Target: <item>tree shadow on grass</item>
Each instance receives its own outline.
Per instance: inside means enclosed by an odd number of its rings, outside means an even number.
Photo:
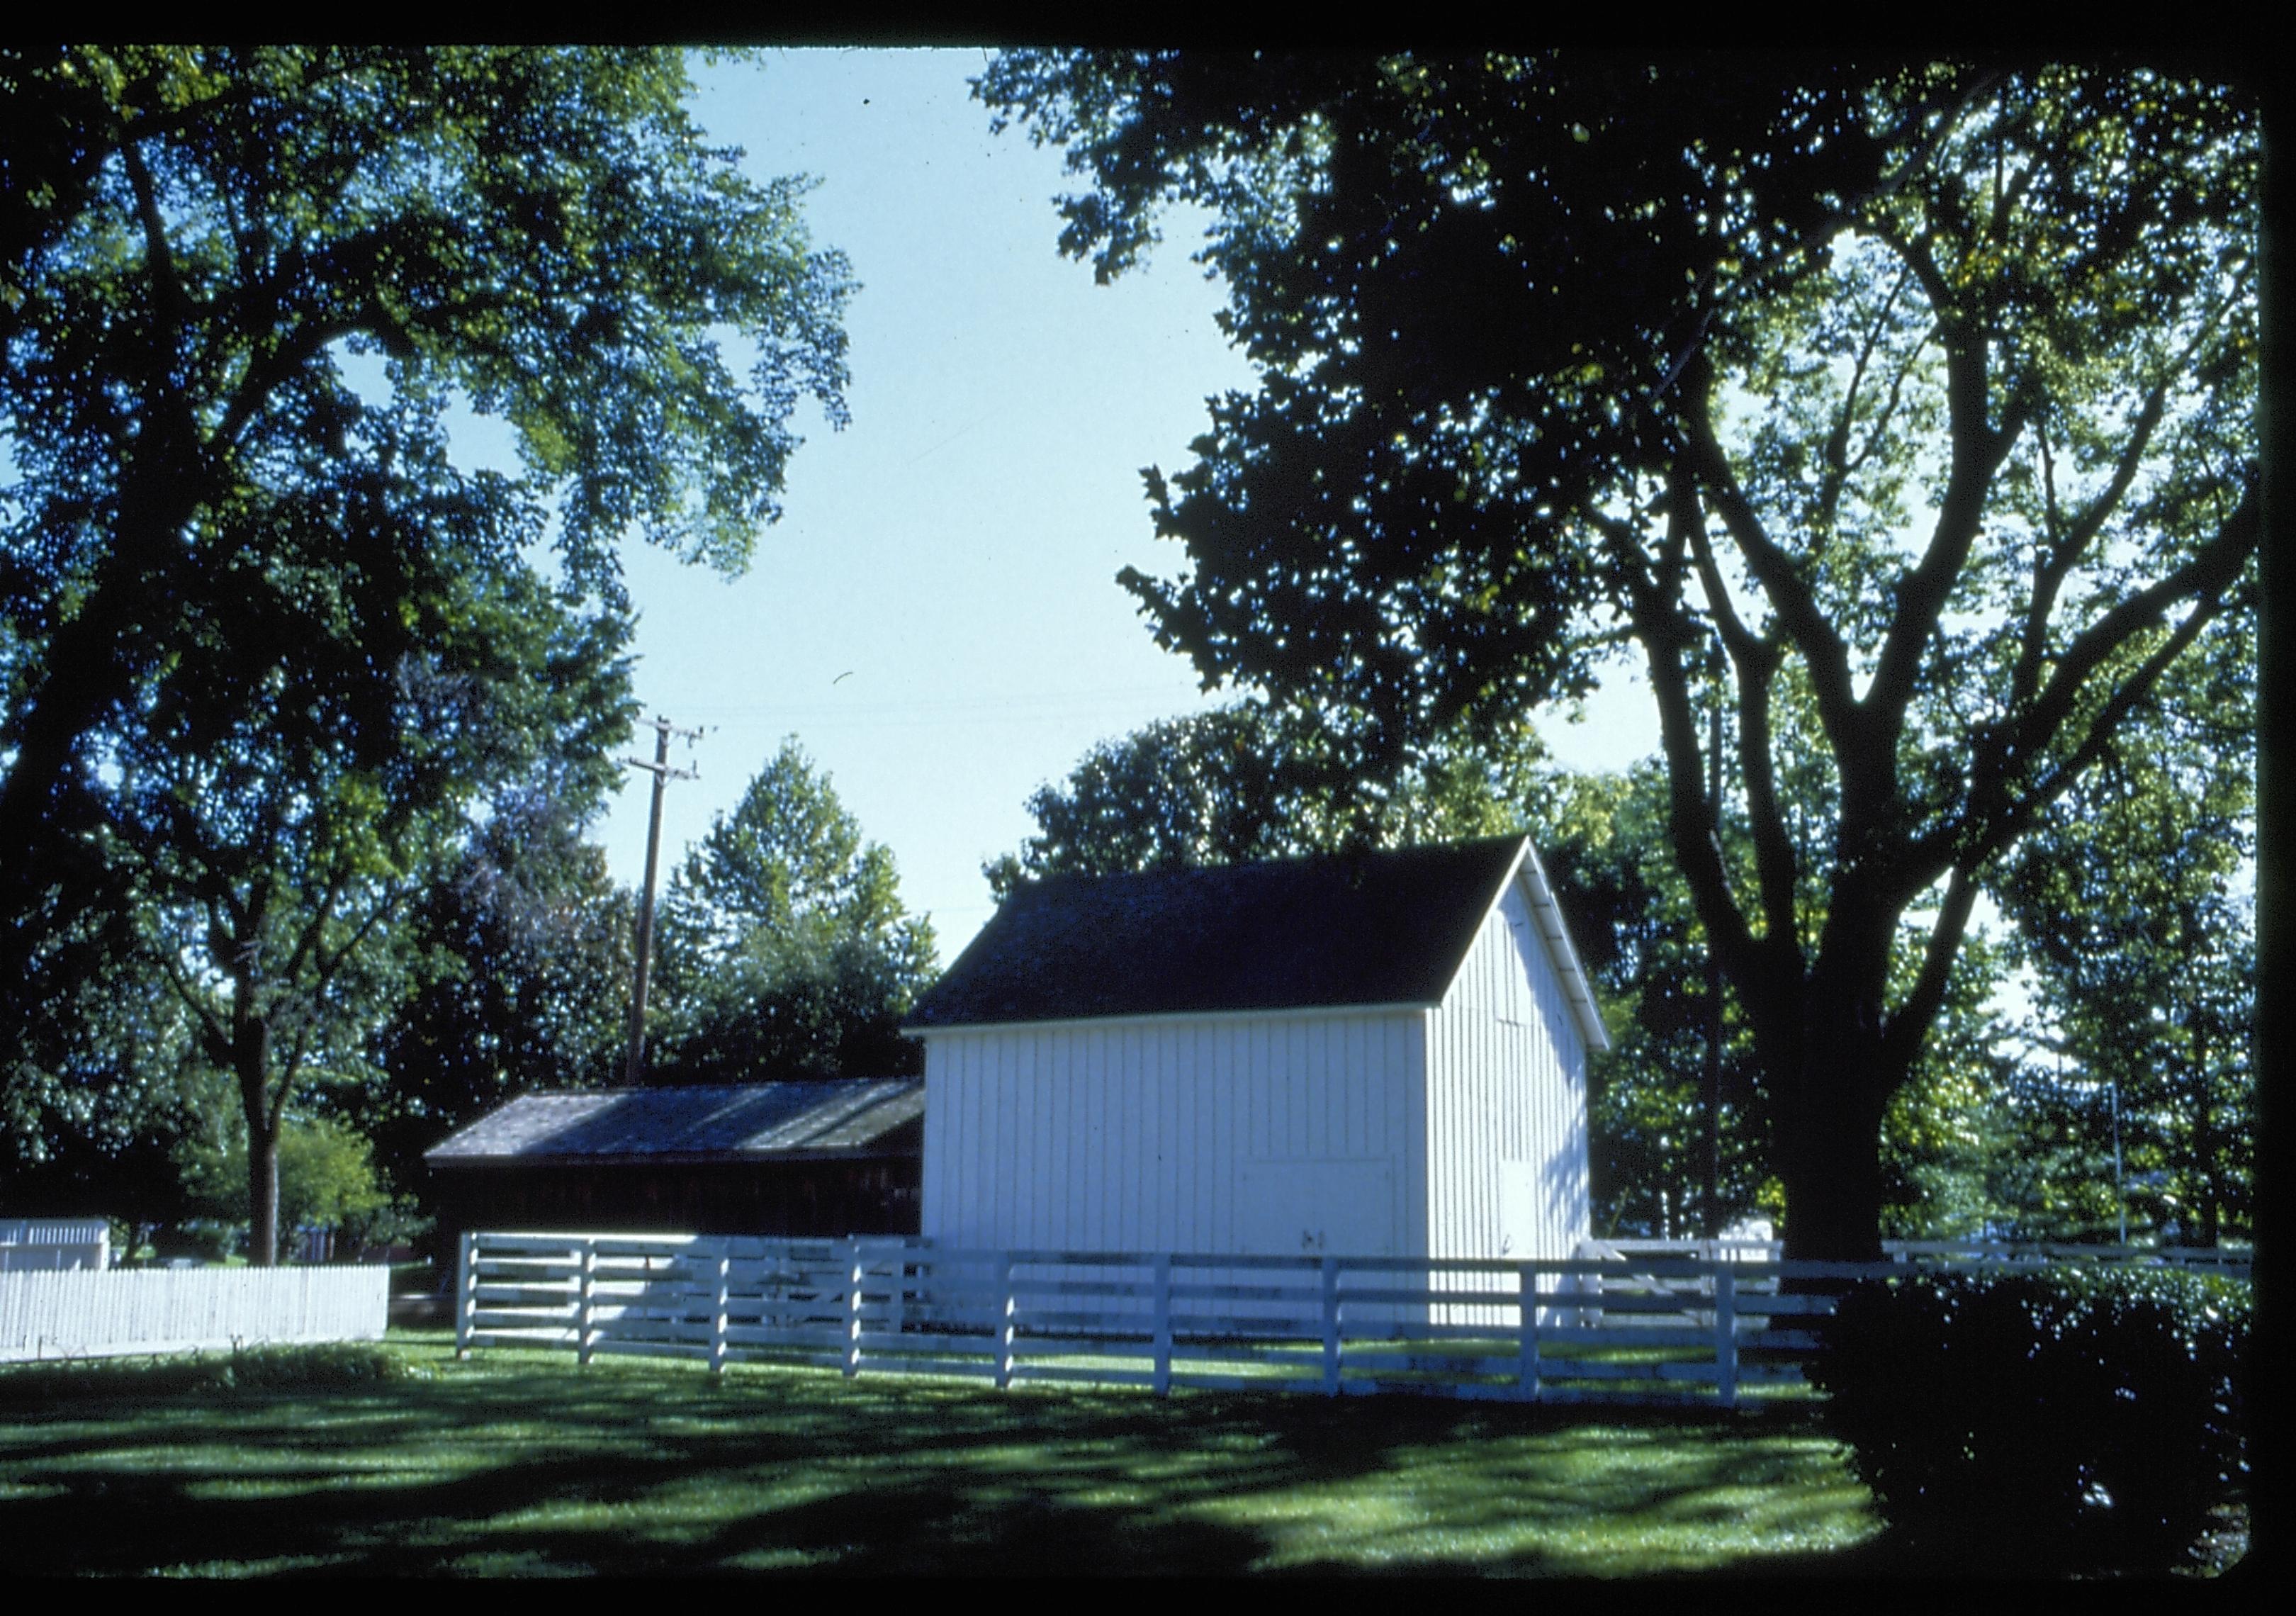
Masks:
[[[653,1456],[517,1460],[447,1481],[345,1487],[324,1467],[264,1471],[252,1481],[291,1496],[234,1496],[220,1487],[250,1477],[203,1467],[175,1472],[24,1471],[14,1479],[49,1494],[0,1503],[0,1530],[19,1574],[105,1574],[231,1563],[347,1573],[422,1576],[469,1571],[652,1575],[806,1568],[850,1573],[1219,1574],[1246,1570],[1267,1547],[1260,1534],[1136,1509],[1071,1503],[1044,1476],[987,1481],[939,1462],[877,1465],[827,1497],[782,1504],[769,1478],[803,1468],[808,1457],[781,1440],[746,1443],[714,1440],[671,1446]],[[730,1518],[705,1532],[679,1531],[673,1502],[699,1476],[726,1477],[709,1508]]]
[[[860,1574],[1227,1574],[1269,1567],[1302,1571],[1542,1574],[1641,1569],[1595,1542],[1611,1516],[1693,1534],[1728,1518],[1727,1489],[1798,1486],[1811,1461],[1764,1438],[1800,1434],[1796,1421],[1409,1400],[1196,1393],[1164,1400],[1124,1392],[992,1392],[965,1385],[737,1374],[716,1382],[689,1369],[574,1372],[557,1365],[313,1398],[250,1393],[215,1402],[80,1407],[8,1432],[0,1475],[31,1495],[0,1501],[0,1527],[19,1571],[127,1572],[201,1566],[408,1575],[580,1572],[638,1575],[808,1570]],[[1414,1525],[1360,1529],[1398,1497]],[[1463,1556],[1456,1544],[1475,1535],[1511,1547]],[[1602,1463],[1621,1443],[1649,1450],[1623,1467]]]

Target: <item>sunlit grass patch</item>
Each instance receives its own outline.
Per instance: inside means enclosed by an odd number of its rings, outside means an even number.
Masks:
[[[325,1569],[420,1575],[669,1574],[826,1569],[873,1573],[1043,1571],[1128,1573],[1385,1569],[1617,1575],[1742,1565],[1859,1542],[1875,1530],[1861,1487],[1803,1415],[1626,1414],[1412,1399],[1183,1392],[1164,1399],[1136,1389],[1019,1386],[737,1366],[718,1378],[692,1365],[489,1351],[458,1364],[442,1334],[395,1346],[422,1373],[369,1384],[75,1398],[70,1408],[0,1412],[0,1519],[17,1571],[255,1575]]]
[[[1865,1490],[1844,1474],[1838,1452],[1820,1437],[1783,1440],[1726,1427],[1691,1431],[1594,1423],[1567,1431],[1484,1438],[1393,1451],[1377,1472],[1271,1493],[1226,1498],[1200,1506],[1207,1517],[1262,1531],[1272,1545],[1256,1569],[1349,1569],[1422,1564],[1578,1575],[1620,1575],[1707,1569],[1793,1550],[1849,1548],[1877,1534]]]
[[[165,1577],[208,1579],[236,1579],[289,1575],[308,1575],[315,1572],[351,1568],[358,1558],[353,1554],[330,1555],[290,1555],[259,1559],[217,1559],[154,1569],[150,1574]]]

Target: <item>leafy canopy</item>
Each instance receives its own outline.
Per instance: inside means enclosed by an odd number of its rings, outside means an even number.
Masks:
[[[810,245],[797,211],[802,181],[750,182],[691,124],[676,51],[253,47],[19,48],[0,53],[0,980],[16,1029],[10,1087],[78,1043],[91,982],[156,972],[172,985],[199,1054],[237,1079],[261,1254],[274,1148],[307,1073],[365,1070],[365,1044],[410,980],[409,898],[453,866],[480,802],[547,774],[578,819],[595,800],[627,716],[617,546],[638,539],[735,571],[775,514],[804,401],[843,422],[845,262]],[[515,476],[468,471],[450,455],[449,413],[462,406],[509,423],[521,457]],[[554,546],[556,586],[528,562]]]
[[[830,782],[792,738],[761,769],[730,815],[721,815],[675,876],[662,907],[660,980],[668,1027],[651,1064],[664,1081],[701,1082],[886,1076],[917,1070],[922,1052],[898,1032],[900,1020],[937,970],[931,927],[906,910],[891,852],[864,839],[858,822],[839,800]]]
[[[1285,710],[1246,702],[1182,718],[1161,720],[1092,750],[1062,783],[1042,785],[1026,802],[1040,829],[1021,848],[983,866],[993,894],[1000,903],[1022,881],[1058,874],[1101,874],[1166,867],[1214,865],[1379,845],[1469,839],[1521,829],[1524,807],[1537,792],[1545,750],[1528,728],[1470,747],[1462,739],[1433,752],[1399,781],[1353,779],[1324,733]]]
[[[1999,857],[2088,771],[2212,619],[2245,611],[2259,525],[2255,437],[2258,126],[2251,108],[2223,86],[2141,70],[1823,64],[1797,60],[1021,52],[999,56],[976,84],[982,100],[1066,149],[1092,189],[1065,200],[1064,249],[1118,274],[1153,240],[1156,207],[1185,199],[1213,215],[1201,258],[1230,288],[1226,328],[1259,370],[1257,390],[1218,398],[1190,466],[1148,480],[1158,530],[1187,550],[1181,577],[1124,576],[1166,644],[1203,670],[1299,707],[1369,766],[1391,770],[1458,723],[1496,725],[1587,685],[1621,641],[1636,646],[1660,710],[1674,853],[1759,1051],[1799,1255],[1870,1255],[1879,1226],[1881,1120],[1948,1002],[1972,905]],[[1729,861],[1707,783],[1696,695],[1718,671],[1731,688],[1733,787],[1753,857]]]
[[[429,1188],[422,1155],[454,1130],[529,1090],[594,1088],[620,1080],[631,976],[634,907],[629,893],[611,881],[603,849],[583,839],[582,808],[558,771],[546,768],[499,792],[457,857],[415,895],[404,920],[410,988],[369,1046],[380,1079],[337,1100],[375,1145],[378,1167],[396,1190],[414,1194]]]
[[[21,48],[0,60],[0,814],[6,900],[31,943],[67,940],[82,915],[116,906],[84,852],[108,789],[107,749],[136,728],[152,685],[212,632],[262,636],[265,620],[237,596],[250,579],[340,576],[364,611],[323,626],[404,640],[426,576],[547,537],[577,596],[619,607],[616,545],[637,537],[731,571],[747,563],[758,525],[776,515],[801,400],[843,422],[845,260],[811,247],[797,212],[802,181],[750,182],[685,116],[685,67],[676,51],[253,47]],[[472,476],[444,493],[447,406],[459,402],[513,428],[523,471],[512,480]],[[404,529],[395,551],[361,545],[378,521]]]
[[[630,707],[622,619],[572,614],[512,553],[479,566],[464,553],[439,577],[437,553],[399,545],[406,532],[384,520],[350,528],[366,554],[429,574],[412,596],[394,591],[374,622],[355,572],[308,573],[247,565],[237,596],[264,626],[202,621],[198,650],[150,687],[144,726],[113,750],[119,778],[106,804],[102,850],[128,871],[145,931],[144,956],[191,1012],[199,1053],[235,1081],[258,1261],[272,1252],[275,1152],[287,1119],[321,1086],[357,1087],[375,1079],[368,1043],[409,988],[422,936],[407,921],[422,894],[452,875],[483,796],[545,775],[578,807],[596,804],[605,779],[601,739],[626,729]]]
[[[2255,1003],[2255,786],[2250,738],[2255,730],[2256,668],[2251,623],[2219,624],[2173,674],[2162,701],[2135,715],[2126,735],[2007,859],[1999,888],[2037,1002],[2038,1058],[2021,1095],[2034,1169],[2051,1164],[2034,1222],[2053,1235],[2117,1236],[2123,1210],[2133,1235],[2169,1233],[2183,1243],[2214,1245],[2224,1234],[2253,1234],[2256,1103],[2251,1040]],[[2116,1176],[2126,1188],[2125,1207],[2115,1205]]]

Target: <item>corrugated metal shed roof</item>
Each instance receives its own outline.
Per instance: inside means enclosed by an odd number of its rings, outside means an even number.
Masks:
[[[1521,836],[1367,853],[1100,877],[1055,876],[1019,888],[933,988],[922,997],[906,1025],[918,1029],[1061,1020],[1440,1002],[1503,885],[1520,865],[1538,866]],[[1584,1013],[1593,1008],[1559,923],[1549,942],[1561,941],[1557,962]]]
[[[458,1132],[426,1153],[426,1161],[439,1167],[606,1158],[655,1161],[765,1160],[832,1153],[860,1154],[887,1153],[889,1135],[922,1117],[923,1080],[907,1078],[535,1094],[521,1097]]]

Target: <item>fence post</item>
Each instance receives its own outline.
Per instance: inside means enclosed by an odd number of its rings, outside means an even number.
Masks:
[[[474,1231],[465,1231],[461,1235],[457,1279],[455,1358],[459,1361],[466,1358],[475,1322],[478,1275],[478,1234]]]
[[[1540,1368],[1538,1328],[1538,1275],[1536,1264],[1528,1261],[1520,1266],[1519,1320],[1519,1391],[1524,1400],[1538,1401],[1540,1390]]]
[[[848,1342],[843,1372],[848,1378],[857,1376],[860,1368],[864,1268],[859,1238],[849,1238]]]
[[[1341,1389],[1341,1349],[1338,1286],[1338,1259],[1326,1255],[1320,1259],[1320,1294],[1323,1339],[1323,1386],[1326,1396],[1337,1396]]]
[[[714,1300],[710,1366],[713,1374],[722,1374],[726,1361],[728,1348],[727,1332],[730,1306],[730,1282],[731,1260],[729,1246],[721,1246],[718,1265],[718,1275]]]
[[[906,1331],[909,1260],[907,1243],[905,1238],[893,1252],[890,1298],[890,1333],[898,1340]]]
[[[1158,1397],[1168,1396],[1170,1390],[1173,1341],[1171,1308],[1171,1254],[1160,1251],[1153,1258],[1153,1390]]]
[[[1738,1359],[1734,1275],[1729,1265],[1718,1265],[1713,1282],[1718,1396],[1723,1407],[1734,1407],[1737,1402]]]
[[[1015,1299],[1013,1293],[1013,1280],[1016,1265],[1009,1254],[999,1256],[996,1266],[1001,1276],[1000,1285],[1004,1294],[1004,1308],[997,1335],[995,1383],[999,1390],[1008,1389],[1013,1378],[1015,1328]]]
[[[593,1298],[595,1273],[596,1252],[594,1240],[584,1238],[581,1246],[576,1324],[578,1364],[586,1366],[590,1360],[593,1326]]]

